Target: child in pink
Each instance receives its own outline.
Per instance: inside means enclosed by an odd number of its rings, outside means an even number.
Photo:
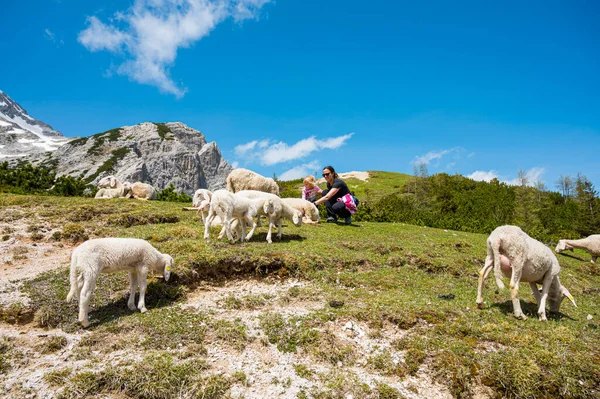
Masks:
[[[319,188],[313,175],[308,175],[304,180],[304,187],[302,191],[302,199],[309,200],[307,201],[313,202],[317,200],[317,195],[322,193],[322,189]]]

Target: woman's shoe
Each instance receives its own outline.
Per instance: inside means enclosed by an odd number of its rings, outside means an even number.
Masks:
[[[338,221],[333,217],[328,217],[326,220],[327,223],[330,223]]]
[[[345,224],[347,225],[351,224],[351,217],[349,216],[345,218]]]

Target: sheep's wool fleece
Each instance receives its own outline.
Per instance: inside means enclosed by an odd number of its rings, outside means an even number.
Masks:
[[[157,266],[162,267],[162,254],[146,241],[141,239],[131,238],[99,238],[86,241],[74,250],[72,256],[76,259],[78,269],[86,269],[90,267],[99,267],[98,272],[105,273],[109,273],[123,270],[123,268],[129,266],[133,267],[141,263],[151,268]]]
[[[540,280],[549,268],[549,264],[556,275],[561,268],[560,267],[556,258],[550,249],[540,242],[530,237],[517,226],[500,226],[490,234],[489,240],[500,239],[500,252],[508,258],[513,266],[515,260],[524,255],[525,265],[521,281],[530,282],[536,282]]]

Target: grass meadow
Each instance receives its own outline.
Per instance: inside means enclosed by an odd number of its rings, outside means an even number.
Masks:
[[[292,381],[272,379],[286,398],[399,398],[411,396],[397,387],[401,382],[425,373],[452,397],[473,397],[483,386],[488,397],[534,398],[547,397],[600,398],[600,266],[590,263],[590,256],[582,251],[557,256],[562,267],[561,282],[572,292],[578,307],[565,300],[559,314],[550,314],[548,323],[537,321],[535,300],[528,286],[521,286],[521,301],[528,320],[515,320],[508,290],[498,291],[492,276],[486,281],[483,310],[475,306],[478,273],[486,256],[485,235],[399,224],[355,222],[349,226],[323,223],[313,226],[284,226],[282,240],[267,244],[265,227],[259,228],[250,243],[232,245],[215,239],[219,228],[213,226],[211,243],[204,242],[202,220],[193,212],[183,210],[181,203],[28,196],[0,194],[0,220],[4,242],[19,234],[23,242],[52,242],[67,248],[90,238],[113,236],[142,238],[176,259],[171,281],[151,278],[146,298],[147,314],[127,310],[127,278],[125,274],[102,275],[92,300],[91,325],[86,331],[76,324],[77,304],[63,301],[69,289],[68,264],[18,284],[30,300],[26,305],[3,306],[0,314],[7,329],[41,328],[82,337],[69,349],[69,364],[49,369],[43,376],[44,388],[63,398],[97,397],[166,398],[194,397],[211,398],[248,397],[252,384],[246,371],[218,373],[207,359],[208,346],[239,354],[252,347],[272,348],[282,354],[302,354],[303,361],[294,365],[294,379],[307,381],[305,387],[286,395]],[[264,282],[278,288],[291,280],[303,282],[279,295],[230,295],[220,302],[220,308],[254,318],[251,326],[248,317],[222,318],[219,312],[199,311],[185,306],[197,290],[223,286],[232,281]],[[17,339],[4,336],[0,342],[0,379],[24,365],[32,352],[21,347]],[[378,339],[387,344],[366,354],[354,341],[343,340],[324,326],[349,323],[362,326],[369,331],[363,339]],[[68,342],[55,336],[34,349],[41,354],[64,350]],[[381,190],[356,183],[358,195],[376,197]],[[118,350],[137,354],[117,363],[109,357]],[[309,302],[313,305],[296,314],[279,310]],[[376,378],[370,385],[355,376],[363,371]],[[23,387],[10,391],[17,397],[28,392]],[[18,233],[12,226],[24,226],[25,233]],[[18,259],[1,266],[11,268]]]

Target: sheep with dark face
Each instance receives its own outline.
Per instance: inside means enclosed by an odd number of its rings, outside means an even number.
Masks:
[[[556,257],[549,248],[540,242],[530,237],[517,226],[506,225],[496,228],[487,239],[487,255],[484,266],[479,273],[478,289],[476,303],[481,308],[483,304],[482,294],[484,282],[493,267],[497,284],[500,289],[504,289],[503,276],[510,277],[510,289],[515,317],[525,321],[526,317],[522,311],[519,299],[519,285],[521,281],[529,283],[539,307],[537,312],[540,321],[547,321],[545,307],[548,298],[551,312],[558,312],[563,299],[567,297],[577,306],[573,298],[567,289],[561,285],[558,275],[560,271],[560,266]],[[541,292],[538,288],[537,283],[542,285]]]
[[[66,300],[70,302],[76,296],[79,300],[79,314],[78,321],[85,327],[89,326],[88,316],[90,299],[96,284],[99,273],[109,273],[128,270],[130,278],[130,294],[127,306],[132,310],[136,309],[134,302],[136,286],[139,287],[140,294],[137,308],[143,313],[147,311],[145,304],[146,280],[149,272],[160,273],[168,282],[173,264],[173,258],[169,255],[161,253],[145,240],[132,238],[100,238],[87,241],[75,248],[71,256],[70,281],[71,287]]]

